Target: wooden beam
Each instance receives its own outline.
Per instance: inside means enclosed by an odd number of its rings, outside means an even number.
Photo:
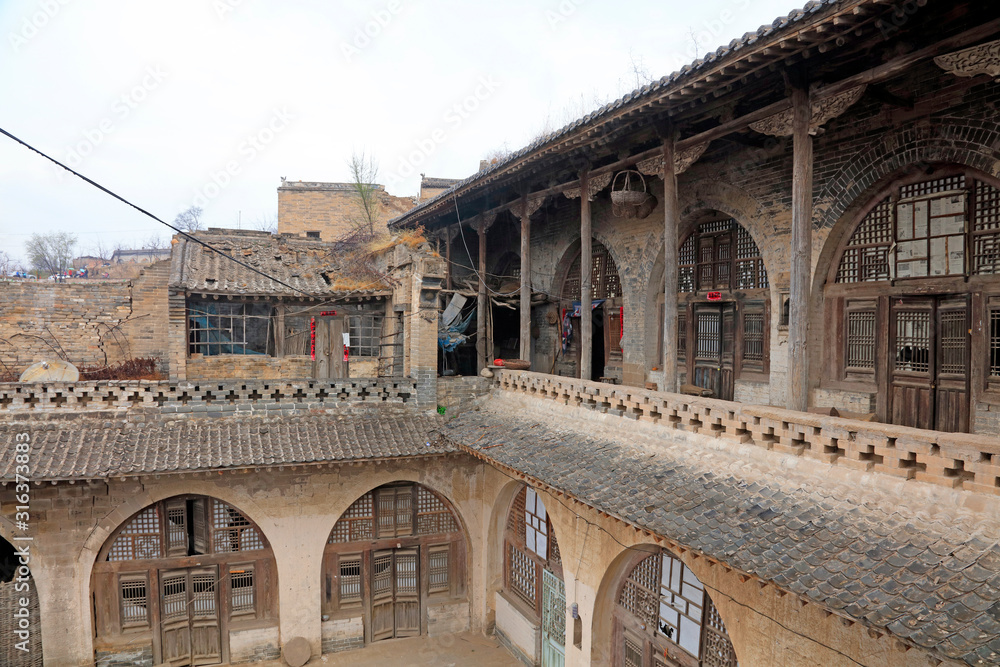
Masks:
[[[579,180],[581,188],[580,192],[581,210],[580,230],[581,238],[581,268],[580,297],[581,307],[580,330],[580,378],[584,380],[592,380],[592,347],[593,327],[591,303],[592,299],[592,231],[589,188],[590,178],[589,167],[580,172]]]
[[[531,362],[531,283],[530,278],[531,270],[530,233],[530,215],[528,204],[527,192],[523,191],[519,206],[519,213],[521,225],[521,236],[520,291],[520,358],[527,361]]]
[[[812,111],[812,103],[808,91],[798,86],[792,89],[793,123],[793,150],[791,268],[789,331],[788,342],[789,366],[789,376],[787,408],[804,412],[808,406],[809,381],[807,340],[809,299],[811,268],[812,195],[813,183],[813,140],[809,133]]]

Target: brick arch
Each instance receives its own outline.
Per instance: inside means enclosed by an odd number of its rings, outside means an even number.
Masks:
[[[815,230],[830,230],[842,223],[851,206],[875,190],[879,184],[913,165],[932,163],[952,163],[976,169],[1000,179],[1000,148],[1000,132],[985,124],[969,122],[967,124],[955,123],[935,126],[913,123],[886,134],[874,140],[843,166],[837,174],[828,180],[814,205],[813,225]]]
[[[713,589],[706,581],[700,568],[694,567],[690,551],[682,555],[649,539],[622,548],[608,566],[603,575],[594,599],[591,645],[591,664],[615,664],[613,657],[616,639],[614,631],[615,622],[614,613],[626,579],[640,563],[646,558],[664,551],[685,564],[703,584],[707,596],[712,598],[712,602],[727,628],[733,627],[729,612],[718,605],[716,598],[712,596]],[[730,635],[730,639],[739,656],[739,648]]]
[[[949,164],[973,168],[995,178],[1000,178],[1000,147],[1000,131],[968,122],[937,126],[911,124],[874,140],[841,168],[837,175],[828,181],[814,206],[813,276],[810,303],[809,349],[811,366],[818,369],[823,357],[823,289],[843,241],[853,230],[863,209],[871,204],[880,190],[909,171],[933,164]],[[818,374],[811,382],[811,386],[819,386]]]
[[[82,574],[88,581],[92,573],[92,568],[102,548],[118,528],[125,524],[139,512],[156,503],[178,495],[201,495],[217,499],[227,503],[241,512],[256,525],[269,545],[273,542],[267,534],[264,527],[273,523],[272,517],[253,501],[250,496],[241,494],[226,486],[216,485],[204,480],[183,480],[183,484],[178,485],[168,484],[152,488],[144,487],[142,492],[134,495],[127,501],[104,517],[91,531],[86,540],[78,558],[78,563],[84,567]]]
[[[471,549],[471,538],[467,522],[456,504],[449,495],[441,491],[433,485],[418,479],[419,475],[407,474],[388,474],[388,479],[372,484],[367,484],[368,488],[357,494],[346,503],[335,516],[324,539],[324,546],[337,523],[351,506],[365,495],[381,487],[394,482],[406,482],[423,486],[443,500],[454,516],[465,539],[467,549]]]

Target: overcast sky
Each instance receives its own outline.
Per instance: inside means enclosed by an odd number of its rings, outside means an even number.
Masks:
[[[380,162],[380,180],[394,195],[416,195],[421,174],[460,179],[474,173],[482,156],[499,149],[514,149],[637,87],[637,71],[655,79],[795,8],[794,0],[645,0],[629,3],[588,0],[431,1],[231,0],[101,0],[0,0],[0,127],[168,221],[193,204],[202,206],[207,226],[250,227],[263,216],[276,215],[279,180],[347,181],[351,151],[365,149]],[[165,238],[172,232],[0,135],[0,249],[23,258],[23,243],[32,232],[71,231],[79,238],[78,255],[98,244],[140,245],[154,234]]]

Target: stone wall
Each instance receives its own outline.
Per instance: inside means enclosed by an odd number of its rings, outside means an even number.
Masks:
[[[333,653],[361,648],[364,646],[364,629],[362,616],[322,621],[322,653]]]
[[[168,371],[166,344],[167,318],[166,286],[169,274],[169,262],[159,262],[144,269],[138,278],[121,282],[82,282],[60,283],[44,281],[0,282],[0,360],[16,375],[37,361],[64,359],[78,366],[103,366],[131,358],[154,357],[159,360],[159,371]]]
[[[457,416],[472,406],[474,400],[488,391],[492,383],[489,379],[478,376],[464,376],[438,377],[437,394],[437,401],[438,409],[445,408],[444,414],[450,419]]]
[[[311,231],[319,232],[321,240],[332,241],[351,233],[360,217],[358,196],[354,185],[349,183],[286,182],[278,188],[278,232],[304,236]],[[415,205],[414,197],[398,197],[388,194],[382,185],[377,186],[382,207],[381,222],[383,227],[391,219],[405,212]]]
[[[270,627],[230,631],[229,636],[230,664],[240,664],[280,659],[281,655],[278,626],[274,625]]]

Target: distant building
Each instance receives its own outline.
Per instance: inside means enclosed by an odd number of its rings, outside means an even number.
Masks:
[[[422,202],[432,198],[440,194],[449,188],[459,183],[461,179],[451,179],[427,177],[422,174],[419,197],[419,201]]]
[[[112,254],[111,261],[112,264],[132,263],[139,264],[148,264],[158,261],[170,258],[171,251],[169,247],[164,248],[118,249]]]
[[[74,269],[91,268],[103,264],[105,260],[102,258],[94,256],[79,256],[71,260],[71,264]]]
[[[351,183],[337,183],[294,181],[283,180],[278,190],[278,234],[288,234],[325,240],[337,240],[351,233],[359,222],[360,213],[355,185]],[[417,203],[414,197],[396,197],[386,192],[383,185],[374,185],[378,190],[383,208],[382,217],[383,231],[385,222],[410,210]]]

